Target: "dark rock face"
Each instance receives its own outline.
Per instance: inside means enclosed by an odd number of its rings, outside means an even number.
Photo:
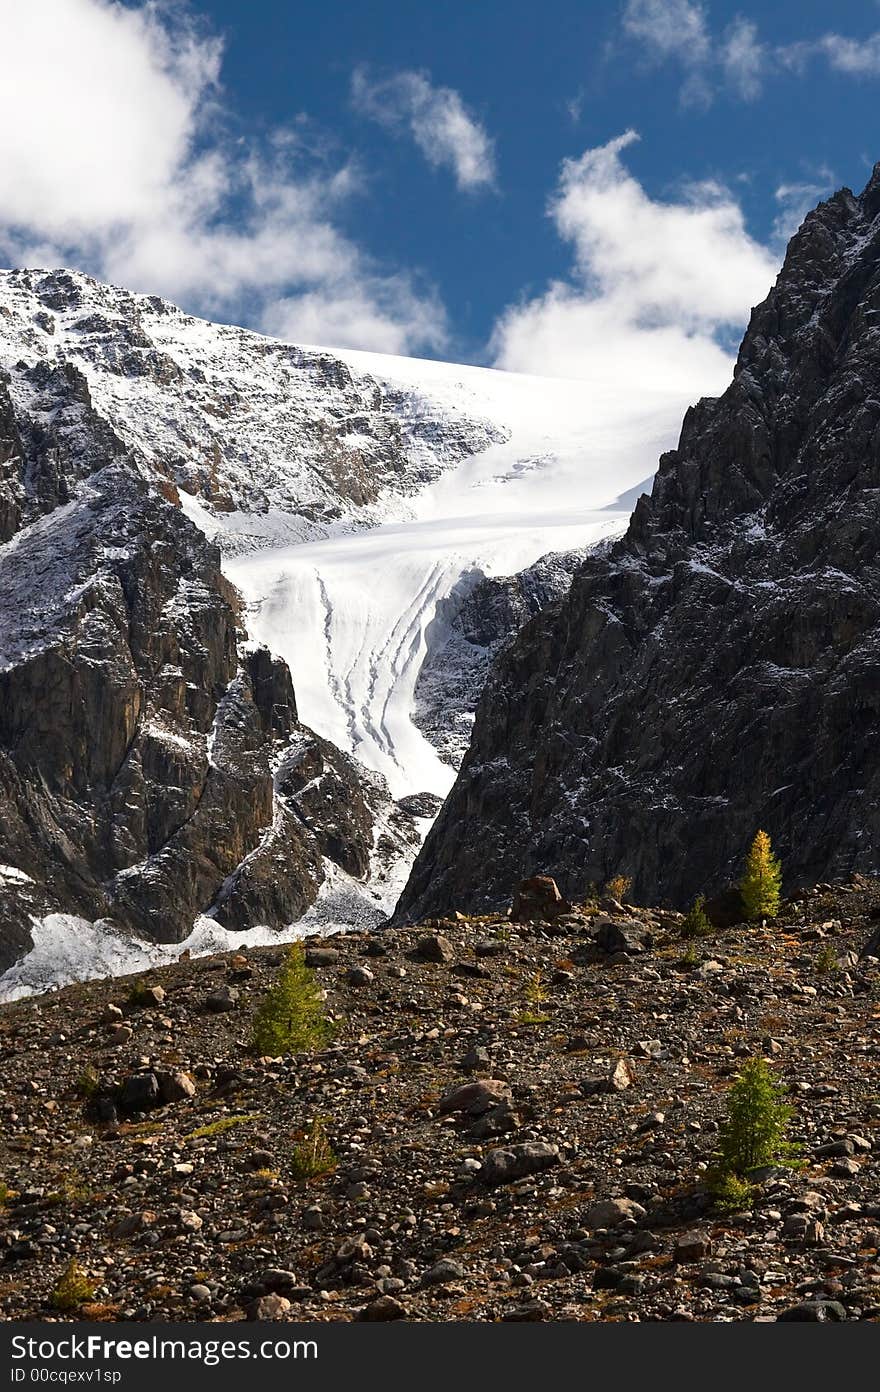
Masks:
[[[479,569],[466,574],[439,604],[426,632],[427,652],[415,686],[414,722],[437,749],[441,759],[457,768],[464,756],[473,729],[474,713],[493,660],[527,620],[565,595],[586,551],[549,553],[528,568],[512,576],[488,577]]]
[[[0,969],[29,946],[31,915],[59,910],[105,919],[160,941],[178,941],[188,934],[198,913],[212,912],[230,928],[288,924],[312,903],[323,878],[323,856],[361,877],[368,871],[377,787],[361,781],[357,766],[299,724],[289,670],[265,650],[243,648],[236,593],[220,573],[219,553],[168,498],[155,475],[123,446],[91,405],[83,377],[70,366],[25,372],[0,383],[0,525],[9,536],[0,559]]]
[[[808,216],[766,301],[753,312],[729,390],[687,412],[678,448],[662,457],[651,497],[640,498],[624,538],[587,558],[563,602],[536,616],[500,655],[480,702],[473,738],[459,778],[414,868],[398,909],[402,918],[503,903],[512,882],[538,869],[553,873],[567,897],[618,872],[631,876],[635,898],[685,904],[696,892],[720,890],[737,870],[756,828],[770,832],[791,884],[875,867],[880,856],[880,534],[877,527],[880,463],[880,165],[861,197],[845,189]]]

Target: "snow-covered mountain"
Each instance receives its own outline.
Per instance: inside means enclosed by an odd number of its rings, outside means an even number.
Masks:
[[[39,851],[26,866],[15,855],[15,817],[0,852],[9,869],[0,889],[40,924],[36,937],[57,957],[62,929],[55,914],[49,934],[32,884],[64,859],[46,822],[87,817],[97,837],[87,887],[57,875],[50,905],[79,914],[71,931],[85,945],[96,905],[120,927],[148,934],[162,917],[163,865],[175,863],[176,909],[161,935],[179,939],[206,913],[232,930],[274,928],[313,910],[342,925],[357,915],[358,885],[371,877],[370,912],[389,912],[430,811],[430,798],[397,813],[386,798],[446,792],[452,781],[480,657],[457,682],[431,681],[422,673],[429,647],[435,674],[447,598],[459,594],[464,576],[509,576],[546,553],[581,548],[623,529],[629,510],[627,491],[647,476],[679,405],[643,388],[632,401],[598,394],[586,383],[521,377],[480,368],[286,345],[242,329],[200,321],[153,297],[137,296],[68,271],[0,272],[0,366],[5,372],[0,437],[0,598],[6,597],[3,670],[14,699],[35,688],[32,659],[58,647],[81,686],[91,669],[84,635],[93,594],[129,625],[145,583],[155,633],[100,659],[127,674],[108,699],[119,726],[119,764],[110,750],[99,780],[76,764],[90,737],[59,753],[64,814],[33,802],[48,776],[44,752],[27,762],[11,731],[9,786],[24,798],[22,816],[40,819]],[[218,863],[198,847],[200,874],[186,877],[181,827],[193,836],[220,776],[214,766],[218,720],[232,718],[223,747],[233,761],[253,701],[261,712],[260,797],[248,801],[248,834],[231,839]],[[332,849],[339,799],[327,794],[293,899],[268,892],[292,824],[310,796],[308,780],[279,785],[286,739],[314,749],[318,778],[350,789],[360,776],[365,814],[341,851]],[[205,586],[217,650],[213,693],[201,708],[185,668],[196,661]],[[284,694],[282,730],[271,713],[282,668],[266,678],[257,644],[265,644],[289,666],[297,699]],[[229,648],[230,601],[214,568],[213,555],[244,597],[237,664]],[[131,758],[155,778],[131,835]],[[178,572],[181,565],[202,577],[195,586]],[[274,791],[266,801],[266,768],[273,767]]]
[[[518,572],[549,551],[575,550],[623,529],[632,506],[624,494],[649,475],[678,406],[644,385],[627,401],[592,391],[588,383],[537,378],[424,360],[296,347],[239,328],[200,321],[155,297],[138,296],[72,272],[14,271],[0,276],[0,352],[7,363],[72,363],[84,374],[95,409],[175,487],[186,514],[222,549],[224,569],[248,600],[248,631],[286,659],[294,675],[299,713],[313,728],[387,778],[396,796],[426,790],[445,795],[455,772],[412,720],[415,685],[427,651],[425,634],[437,606],[469,571],[496,576]],[[427,712],[427,727],[443,726],[445,711]]]

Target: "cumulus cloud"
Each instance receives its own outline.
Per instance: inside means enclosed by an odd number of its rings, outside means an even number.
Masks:
[[[352,80],[352,100],[358,111],[397,133],[409,133],[431,166],[451,168],[459,189],[469,191],[492,185],[495,179],[495,163],[493,145],[482,125],[466,107],[459,93],[450,88],[433,86],[427,73],[414,71],[402,71],[388,78],[372,81],[366,68],[361,67],[354,72]]]
[[[402,351],[440,346],[446,333],[443,315],[433,295],[420,295],[406,277],[385,274],[340,229],[341,214],[361,185],[352,165],[329,166],[310,149],[302,126],[276,132],[259,146],[229,137],[220,84],[222,44],[182,6],[150,0],[136,8],[109,0],[0,0],[5,73],[0,88],[0,254],[8,264],[68,264],[134,288],[179,298],[189,309],[257,322],[264,327],[302,322],[313,341]]]
[[[814,40],[801,40],[785,45],[772,45],[761,38],[755,21],[740,14],[722,30],[714,31],[708,6],[693,0],[625,0],[621,13],[621,27],[628,38],[639,44],[650,63],[675,63],[682,72],[681,104],[709,106],[721,90],[743,101],[757,100],[770,73],[786,71],[802,73],[813,60],[825,60],[832,70],[855,77],[880,77],[880,32],[858,39],[830,32]]]
[[[559,232],[572,248],[573,264],[569,278],[553,282],[541,296],[509,308],[496,326],[493,345],[496,365],[513,370],[583,378],[599,389],[628,384],[635,402],[643,391],[665,394],[678,411],[697,395],[719,393],[729,381],[732,363],[728,340],[742,333],[751,307],[765,296],[777,273],[779,258],[748,235],[741,209],[726,189],[710,182],[690,187],[677,202],[652,200],[626,167],[621,155],[639,137],[631,131],[564,164],[550,212]]]

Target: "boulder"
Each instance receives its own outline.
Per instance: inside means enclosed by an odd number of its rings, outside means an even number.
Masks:
[[[558,1165],[562,1159],[557,1144],[540,1141],[529,1141],[491,1150],[486,1157],[478,1177],[484,1183],[491,1186],[507,1184]]]
[[[571,906],[562,896],[554,879],[550,875],[541,874],[527,878],[521,882],[514,896],[510,916],[512,921],[521,922],[537,920],[554,920],[561,914],[570,912]]]

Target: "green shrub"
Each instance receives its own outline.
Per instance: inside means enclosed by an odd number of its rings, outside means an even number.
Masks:
[[[97,1287],[74,1257],[68,1264],[53,1290],[51,1297],[51,1303],[56,1310],[68,1312],[78,1308],[81,1304],[94,1296]]]
[[[719,1132],[719,1151],[714,1165],[708,1175],[709,1186],[717,1209],[722,1212],[735,1212],[751,1207],[755,1189],[750,1179],[752,1172],[764,1166],[797,1164],[797,1150],[786,1138],[793,1112],[783,1100],[784,1089],[774,1078],[764,1059],[756,1058],[748,1061],[729,1089],[727,1097],[727,1114]]]
[[[779,909],[782,873],[779,861],[772,853],[770,836],[760,829],[756,834],[748,853],[744,875],[739,886],[747,919],[756,920],[775,917]]]
[[[712,931],[712,925],[704,910],[705,900],[705,895],[699,895],[694,901],[685,918],[682,930],[683,937],[690,939],[708,936]]]
[[[688,969],[694,969],[698,967],[702,961],[702,957],[694,942],[691,941],[681,960],[681,965]]]
[[[253,1028],[253,1046],[259,1053],[273,1056],[321,1048],[329,1042],[334,1030],[326,1018],[320,991],[313,974],[305,964],[305,953],[301,944],[293,944],[287,953],[273,985],[263,999],[256,1013]]]
[[[820,975],[830,974],[839,971],[840,965],[836,951],[831,943],[826,942],[817,954],[814,965],[815,972]]]
[[[524,989],[524,996],[529,1005],[538,1006],[544,1003],[548,998],[548,991],[541,972],[537,971],[528,980]]]
[[[92,1064],[87,1063],[76,1082],[76,1090],[79,1095],[88,1100],[94,1099],[100,1088],[100,1076]]]
[[[720,1129],[719,1148],[721,1169],[728,1174],[746,1178],[750,1171],[768,1165],[791,1163],[796,1151],[786,1138],[793,1112],[783,1100],[784,1089],[775,1079],[764,1059],[756,1058],[748,1061],[729,1089],[727,1100],[727,1116]]]
[[[316,1118],[302,1141],[293,1150],[291,1160],[291,1169],[294,1178],[304,1180],[332,1172],[336,1168],[337,1160],[327,1137],[325,1118]]]
[[[711,1191],[716,1209],[723,1213],[739,1212],[751,1208],[754,1198],[754,1186],[747,1181],[732,1173],[716,1170],[711,1179]]]
[[[127,996],[127,1003],[130,1007],[139,1008],[154,1004],[154,1000],[150,993],[151,985],[145,977],[138,977],[132,983]]]

